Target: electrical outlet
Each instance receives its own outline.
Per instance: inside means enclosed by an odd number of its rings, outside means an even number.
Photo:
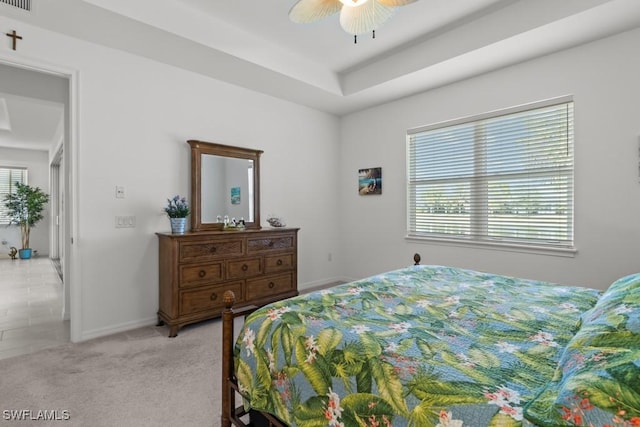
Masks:
[[[124,186],[116,186],[116,198],[125,198],[125,191]]]

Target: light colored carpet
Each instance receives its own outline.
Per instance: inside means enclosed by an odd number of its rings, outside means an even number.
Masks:
[[[27,355],[0,360],[0,426],[102,426],[190,426],[220,426],[221,323],[219,319],[183,327],[176,338],[167,338],[167,327],[147,327],[78,344],[69,344]],[[28,419],[38,417],[39,411],[56,411],[61,419],[68,410],[69,421],[35,421]],[[6,420],[10,416],[8,411],[23,411],[29,421]]]

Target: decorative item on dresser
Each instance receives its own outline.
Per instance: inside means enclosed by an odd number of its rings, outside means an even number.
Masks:
[[[182,234],[185,232],[186,224],[186,218],[190,213],[190,208],[185,198],[177,195],[172,198],[167,200],[167,205],[164,209],[170,220],[171,229],[173,234]]]
[[[169,337],[175,337],[183,325],[221,316],[224,306],[222,295],[227,290],[232,290],[239,301],[247,305],[259,306],[275,301],[297,295],[297,228],[273,230],[249,230],[232,232],[214,231],[181,234],[159,233],[160,303],[158,314],[159,325],[166,323],[170,328]]]

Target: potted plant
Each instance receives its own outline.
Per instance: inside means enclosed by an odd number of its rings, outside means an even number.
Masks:
[[[168,203],[164,210],[170,218],[172,233],[177,234],[184,234],[185,230],[186,218],[190,213],[190,209],[185,198],[177,195],[172,198],[167,200]]]
[[[22,248],[18,251],[21,259],[30,259],[32,251],[29,244],[30,231],[39,221],[43,219],[43,212],[46,205],[49,200],[49,196],[38,187],[34,187],[16,182],[16,192],[5,195],[4,202],[10,217],[10,224],[15,224],[20,225],[21,231]]]

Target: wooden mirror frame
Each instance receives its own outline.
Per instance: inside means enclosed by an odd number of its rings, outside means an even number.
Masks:
[[[191,147],[191,199],[192,203],[191,224],[191,232],[211,230],[222,230],[224,224],[220,223],[202,223],[201,206],[202,202],[201,191],[201,179],[202,155],[212,155],[242,159],[253,160],[253,187],[254,191],[253,195],[254,203],[253,221],[245,223],[246,229],[260,229],[260,170],[259,161],[262,150],[251,149],[195,140],[188,140],[187,142]]]

